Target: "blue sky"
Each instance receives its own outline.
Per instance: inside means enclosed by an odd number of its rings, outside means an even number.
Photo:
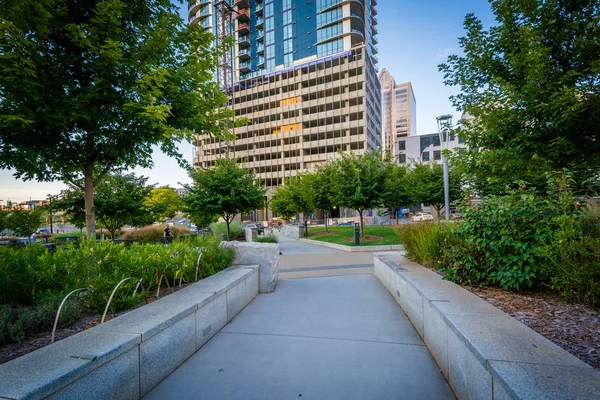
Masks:
[[[417,102],[417,134],[424,134],[437,132],[435,117],[444,114],[454,114],[455,122],[460,116],[450,104],[448,97],[457,91],[443,85],[443,75],[436,69],[438,64],[445,61],[448,55],[459,52],[458,39],[464,32],[462,26],[466,13],[475,13],[487,27],[493,23],[493,16],[489,3],[485,0],[464,0],[460,1],[446,0],[378,0],[378,28],[379,69],[387,68],[398,83],[410,81],[413,85]],[[0,201],[3,205],[7,199],[18,201],[33,199],[44,199],[48,193],[57,193],[65,186],[59,183],[24,182],[13,178],[10,171],[0,169]],[[154,157],[155,168],[151,169],[134,169],[135,173],[150,177],[149,182],[177,187],[179,182],[190,182],[185,172],[175,161],[163,155],[157,150]],[[189,161],[193,157],[191,144],[181,144],[180,151]],[[182,17],[187,18],[187,0],[182,5],[179,1]]]

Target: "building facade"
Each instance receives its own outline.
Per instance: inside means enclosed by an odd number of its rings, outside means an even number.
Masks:
[[[382,144],[385,150],[389,152],[394,158],[397,158],[395,143],[398,138],[409,137],[417,135],[416,126],[416,101],[411,82],[397,84],[388,70],[384,68],[379,75],[379,80],[381,88],[382,116]]]
[[[286,179],[337,157],[338,150],[361,152],[381,148],[381,111],[380,90],[376,67],[376,0],[233,0],[230,5],[235,9],[234,18],[231,22],[235,39],[232,102],[236,117],[249,119],[248,125],[233,129],[236,139],[227,145],[211,136],[199,136],[195,143],[196,148],[195,167],[210,167],[227,152],[235,157],[247,168],[252,168],[268,189],[284,184]],[[216,10],[212,2],[197,0],[190,4],[190,23],[198,23],[218,35]],[[266,219],[267,215],[259,215],[258,219]]]
[[[396,157],[398,164],[404,164],[414,162],[428,162],[432,161],[441,164],[442,162],[442,150],[440,144],[440,139],[438,133],[407,137],[402,137],[397,139],[395,145]],[[466,148],[463,139],[455,135],[451,135],[449,139],[449,150],[452,151],[458,148]]]

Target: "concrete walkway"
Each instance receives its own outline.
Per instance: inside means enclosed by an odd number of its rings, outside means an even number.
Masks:
[[[297,240],[284,237],[278,237],[280,247],[281,255],[279,267],[280,276],[285,279],[330,276],[365,274],[373,274],[373,253],[368,252],[362,253],[351,253],[309,243],[301,242]]]
[[[304,279],[281,280],[274,293],[260,295],[251,303],[229,324],[201,349],[151,392],[146,399],[410,399],[453,399],[453,395],[428,351],[407,318],[379,281],[372,274]]]

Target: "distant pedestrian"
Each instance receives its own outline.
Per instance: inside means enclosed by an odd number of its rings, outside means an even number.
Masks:
[[[164,236],[167,237],[171,237],[171,232],[169,226],[167,225],[164,230]]]

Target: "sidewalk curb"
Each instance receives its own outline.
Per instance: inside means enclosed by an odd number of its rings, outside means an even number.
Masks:
[[[308,239],[300,238],[299,241],[312,244],[344,251],[349,252],[371,252],[394,251],[400,251],[404,250],[404,245],[401,244],[397,245],[390,245],[368,246],[348,246]]]

